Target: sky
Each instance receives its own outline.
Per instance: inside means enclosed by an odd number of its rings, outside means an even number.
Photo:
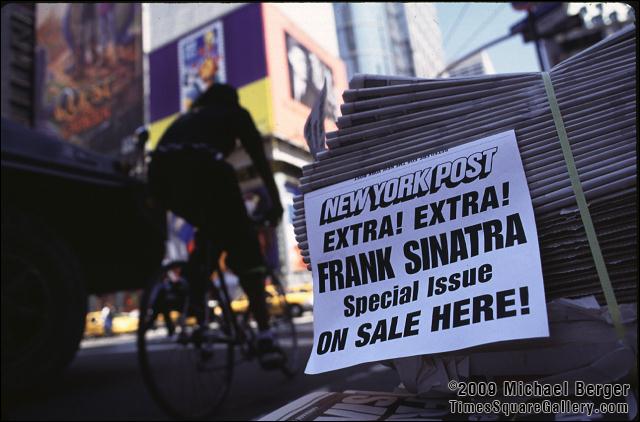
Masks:
[[[526,17],[526,12],[514,10],[509,2],[494,3],[484,2],[452,2],[444,3],[434,2],[444,45],[445,63],[449,63],[465,54],[486,43],[507,34],[512,26]],[[272,3],[307,32],[326,50],[335,56],[339,56],[332,3],[321,2],[307,3]],[[538,61],[533,43],[523,43],[521,35],[517,35],[488,49],[487,52],[497,73],[527,72],[540,71]],[[572,13],[577,13],[577,9],[585,5],[595,7],[595,3],[570,3],[569,7],[574,9]],[[620,3],[604,3],[606,7],[625,9],[617,12],[621,15],[627,8]]]
[[[510,26],[524,18],[526,13],[513,10],[510,3],[435,3],[443,41],[448,36],[445,46],[445,64],[485,43],[508,33]],[[333,7],[331,3],[291,3],[274,3],[284,13],[306,30],[329,52],[335,56],[339,56],[333,16]],[[497,73],[539,71],[533,43],[524,44],[520,35],[510,39],[489,49],[488,53]],[[466,4],[466,10],[460,21],[452,33],[449,33],[460,12]]]
[[[526,12],[517,11],[513,9],[510,3],[486,3],[436,3],[437,13],[445,51],[445,62],[449,63],[476,48],[509,32],[510,27],[526,17]],[[497,73],[527,72],[540,71],[533,43],[523,43],[521,35],[517,35],[487,50],[488,53]],[[464,14],[460,15],[461,11],[466,7]],[[457,20],[461,16],[456,26],[453,26]]]

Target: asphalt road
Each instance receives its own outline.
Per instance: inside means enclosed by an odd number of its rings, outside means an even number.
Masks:
[[[86,342],[58,386],[43,387],[38,391],[13,403],[3,409],[3,419],[19,420],[168,420],[146,391],[137,363],[134,336],[125,336],[112,339],[102,339]],[[268,372],[261,369],[255,361],[237,365],[230,393],[215,419],[223,420],[246,420],[255,419],[280,407],[293,400],[313,391],[343,391],[349,389],[380,391],[392,391],[400,382],[395,371],[378,364],[369,364],[316,375],[306,375],[301,371],[294,379],[288,379],[279,372]],[[312,325],[309,317],[304,316],[298,320],[298,331],[301,335],[302,357],[305,364],[310,352],[312,340]]]

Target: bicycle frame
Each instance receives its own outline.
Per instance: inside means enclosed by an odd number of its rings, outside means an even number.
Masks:
[[[215,241],[199,230],[195,234],[195,249],[192,253],[197,253],[200,259],[195,262],[199,265],[198,272],[201,277],[207,277],[207,287],[203,292],[210,292],[217,301],[221,311],[220,317],[222,321],[221,331],[225,336],[206,330],[205,339],[214,342],[231,344],[239,347],[243,360],[251,360],[257,356],[254,340],[256,336],[255,330],[249,323],[249,313],[242,315],[236,314],[231,305],[232,300],[224,274],[219,265],[220,250],[216,246]],[[203,298],[203,318],[197,322],[204,327],[208,327],[211,322],[211,311],[206,293]],[[284,289],[280,280],[273,269],[268,266],[265,276],[270,278],[273,285],[284,293]],[[217,284],[211,279],[214,272],[217,276],[218,282]],[[190,284],[197,281],[189,279]],[[238,316],[243,317],[240,322]],[[193,259],[193,254],[189,259]]]
[[[253,331],[246,318],[245,319],[246,324],[241,325],[238,320],[237,315],[231,306],[231,296],[229,292],[224,273],[220,268],[218,264],[218,257],[215,250],[212,239],[196,237],[196,248],[201,247],[204,258],[203,267],[207,268],[208,276],[208,288],[213,292],[213,296],[217,298],[222,311],[222,318],[224,323],[229,329],[228,337],[221,341],[227,342],[239,347],[244,358],[248,360],[253,358],[255,355],[251,338]],[[211,280],[211,274],[216,273],[219,281],[218,285]],[[210,314],[206,310],[204,324],[209,324],[209,318]],[[205,303],[205,309],[208,309],[208,303]],[[247,335],[247,330],[251,330],[251,334]],[[220,341],[220,337],[215,340]]]

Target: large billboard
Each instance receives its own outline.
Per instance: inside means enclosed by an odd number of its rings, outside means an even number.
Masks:
[[[307,106],[311,109],[322,90],[325,80],[327,85],[327,98],[325,111],[325,115],[333,121],[337,120],[338,115],[336,101],[334,93],[335,90],[333,72],[318,56],[303,45],[288,33],[285,32],[289,76],[290,90],[291,97]]]
[[[330,131],[337,129],[334,122],[339,113],[340,93],[347,88],[346,70],[341,60],[325,51],[307,34],[282,14],[274,5],[267,3],[250,3],[195,28],[151,51],[149,55],[149,85],[150,91],[149,112],[151,127],[150,147],[154,146],[162,134],[179,113],[185,110],[196,95],[213,80],[224,81],[238,89],[240,102],[250,113],[262,135],[272,135],[306,149],[303,132],[304,125],[312,105],[326,78],[327,84],[327,104],[325,130]]]
[[[191,103],[213,83],[226,83],[226,71],[224,55],[223,21],[219,20],[182,39],[178,43],[178,58],[180,85],[181,112],[189,109]]]
[[[261,133],[266,134],[271,132],[271,116],[261,8],[260,3],[251,3],[243,6],[225,15],[192,29],[151,51],[149,55],[149,79],[150,99],[149,103],[150,131],[150,146],[154,147],[164,131],[179,114],[187,109],[193,100],[213,82],[225,82],[237,88],[241,105],[248,110]]]
[[[133,132],[144,121],[142,52],[141,7],[140,3],[58,3],[54,4],[38,4],[36,8],[36,125],[40,130],[101,153],[115,154],[119,151],[121,140]]]
[[[288,18],[273,4],[262,3],[265,29],[264,33],[271,90],[273,121],[273,134],[302,148],[307,148],[303,133],[305,122],[315,101],[322,89],[325,79],[327,84],[325,132],[336,130],[335,121],[339,115],[340,94],[347,88],[346,70],[343,61],[323,49],[315,40]]]

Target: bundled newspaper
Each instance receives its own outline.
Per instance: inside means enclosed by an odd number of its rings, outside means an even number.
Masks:
[[[633,25],[555,66],[548,74],[524,73],[448,79],[418,79],[361,75],[354,78],[343,95],[342,116],[337,120],[338,131],[326,134],[327,149],[317,153],[315,162],[303,168],[301,183],[302,196],[295,199],[295,232],[305,261],[311,265],[304,195],[343,182],[369,177],[377,172],[493,135],[514,130],[531,198],[537,228],[546,300],[594,295],[603,303],[604,293],[591,249],[557,126],[558,114],[563,123],[579,180],[616,299],[623,303],[635,300],[638,286],[636,160],[636,31]]]

